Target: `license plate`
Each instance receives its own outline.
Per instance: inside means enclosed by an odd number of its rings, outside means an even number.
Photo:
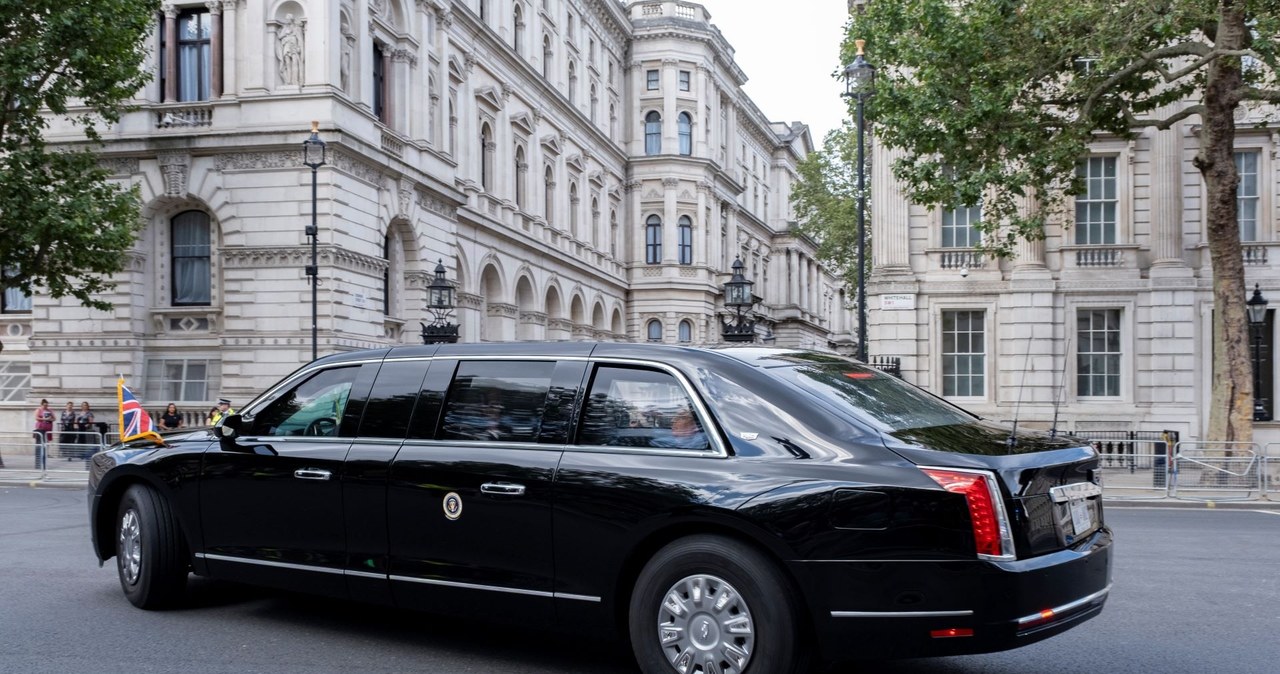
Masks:
[[[1069,503],[1070,513],[1074,532],[1077,536],[1089,532],[1093,527],[1093,521],[1091,509],[1088,500],[1084,499],[1072,499]]]

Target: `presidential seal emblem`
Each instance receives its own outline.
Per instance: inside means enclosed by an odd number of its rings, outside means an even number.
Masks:
[[[443,499],[443,509],[445,517],[450,520],[458,520],[462,513],[462,501],[460,496],[455,492],[448,492]]]

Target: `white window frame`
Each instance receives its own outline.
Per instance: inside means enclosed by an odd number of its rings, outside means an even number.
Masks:
[[[221,361],[217,356],[206,354],[159,354],[145,358],[144,381],[144,399],[152,403],[165,404],[169,402],[182,403],[205,402],[212,400],[212,395],[220,385]],[[205,376],[203,380],[205,398],[185,398],[186,386],[201,380],[187,378],[190,364],[201,362],[205,364]],[[177,362],[182,364],[183,374],[181,379],[171,380],[166,377],[167,364]],[[181,393],[175,396],[171,394],[169,386],[176,383]],[[159,368],[158,374],[154,368]]]
[[[1074,198],[1068,198],[1064,205],[1065,213],[1072,221],[1070,229],[1062,232],[1062,247],[1066,249],[1129,245],[1133,242],[1133,149],[1129,142],[1119,139],[1097,141],[1091,145],[1089,153],[1080,159],[1086,160],[1092,157],[1114,157],[1116,161],[1116,228],[1114,244],[1076,244],[1075,205]]]
[[[971,206],[957,205],[950,207],[938,209],[938,247],[946,250],[975,248],[982,238],[982,233],[974,225],[982,221],[982,205],[980,201],[978,204]],[[973,229],[978,241],[963,246],[946,244],[946,234],[947,226],[946,221],[948,213],[952,213],[958,216],[963,213],[966,219],[967,228]],[[970,219],[976,208],[978,216],[976,220]],[[961,228],[953,224],[952,228],[958,230]]]
[[[1068,380],[1065,385],[1072,399],[1078,403],[1086,405],[1093,404],[1113,405],[1118,402],[1130,403],[1135,400],[1136,383],[1134,370],[1137,345],[1135,334],[1134,318],[1136,309],[1135,301],[1108,297],[1081,297],[1066,300],[1064,321],[1070,340],[1066,372]],[[1079,312],[1091,310],[1120,310],[1120,375],[1119,396],[1083,396],[1079,389],[1078,374],[1078,357],[1080,353],[1080,342],[1077,327]]]
[[[998,307],[995,299],[974,302],[971,298],[951,300],[935,297],[930,304],[930,336],[931,346],[928,357],[931,390],[941,397],[944,389],[943,358],[943,311],[983,311],[986,335],[984,341],[984,391],[982,396],[954,396],[945,399],[963,404],[977,404],[997,401],[999,384],[996,367],[999,356],[998,347],[1000,340]]]

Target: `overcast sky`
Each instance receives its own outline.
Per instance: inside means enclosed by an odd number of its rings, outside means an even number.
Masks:
[[[843,83],[829,77],[840,65],[840,48],[847,19],[847,0],[790,0],[784,3],[773,0],[694,0],[705,7],[716,25],[735,50],[735,59],[748,78],[744,89],[770,121],[803,122],[809,124],[815,146],[820,147],[826,132],[839,127],[847,113],[842,97]]]

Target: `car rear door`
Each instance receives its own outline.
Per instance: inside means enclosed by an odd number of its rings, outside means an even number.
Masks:
[[[551,515],[554,475],[563,452],[586,360],[510,357],[437,359],[428,372],[407,439],[392,464],[388,492],[388,529],[390,540],[390,580],[395,601],[400,605],[452,612],[518,616],[521,620],[550,618],[554,611]],[[429,427],[422,423],[434,411],[437,422]]]

